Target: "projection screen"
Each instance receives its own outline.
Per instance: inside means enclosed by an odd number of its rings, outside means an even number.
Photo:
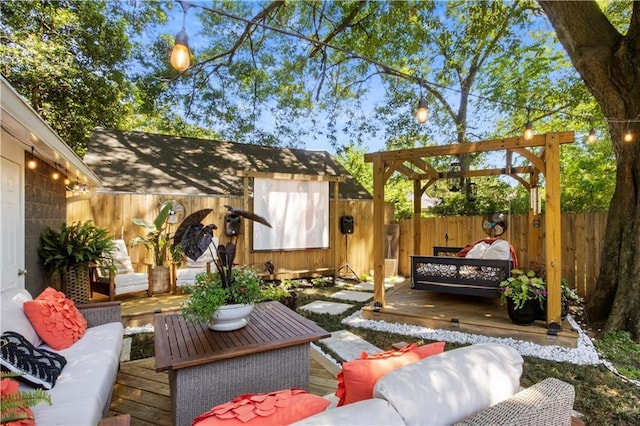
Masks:
[[[290,250],[299,250],[313,248],[329,248],[329,182],[255,178],[254,187],[253,212],[267,219],[272,226],[272,229],[254,222],[253,227],[253,249],[257,251]]]

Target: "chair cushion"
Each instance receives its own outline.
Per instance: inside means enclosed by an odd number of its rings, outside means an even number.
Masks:
[[[9,331],[14,331],[20,334],[28,340],[34,346],[39,346],[42,342],[35,329],[24,312],[23,306],[24,302],[33,300],[31,295],[26,289],[16,288],[3,290],[0,297],[0,329],[2,332]]]
[[[259,425],[286,425],[324,411],[330,403],[329,400],[300,389],[288,389],[269,393],[240,395],[229,402],[217,406],[195,419],[193,425],[201,426],[222,425],[226,426]]]
[[[420,346],[411,344],[400,350],[393,350],[371,355],[363,353],[359,359],[343,363],[342,371],[338,375],[338,387],[335,394],[339,399],[337,406],[349,404],[366,399],[372,398],[374,386],[379,379],[394,369],[416,362],[426,357],[440,353],[444,350],[445,342],[437,342]]]
[[[55,350],[65,349],[81,338],[87,327],[87,322],[77,308],[72,300],[66,298],[64,294],[48,286],[35,300],[25,302],[23,306],[25,313],[38,334],[42,340]]]
[[[35,387],[49,390],[54,387],[57,379],[67,362],[64,356],[48,350],[34,347],[29,341],[19,334],[14,332],[9,331],[2,334],[1,343],[1,357],[0,362],[2,369],[22,374],[17,379]]]
[[[504,345],[489,343],[469,346],[449,351],[427,358],[393,371],[378,380],[374,388],[373,397],[388,400],[403,419],[405,424],[451,425],[484,409],[508,398],[518,392],[523,360],[517,350]]]
[[[338,425],[361,426],[378,426],[403,425],[403,419],[394,409],[389,402],[381,399],[367,399],[344,406],[326,410],[313,416],[305,418],[293,424],[297,426],[315,426]],[[429,424],[428,420],[421,424]]]

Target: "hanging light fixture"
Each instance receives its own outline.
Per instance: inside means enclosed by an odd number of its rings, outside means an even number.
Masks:
[[[449,191],[452,192],[456,192],[460,191],[461,187],[461,178],[458,176],[461,171],[461,166],[459,162],[453,162],[450,166],[448,173],[449,173],[448,181]]]
[[[531,120],[530,119],[530,108],[527,108],[527,120],[525,124],[524,132],[523,136],[525,141],[526,140],[532,140],[534,136],[534,133]]]
[[[596,142],[597,140],[597,136],[594,128],[592,126],[588,134],[587,141],[590,144],[592,144]]]
[[[423,124],[427,121],[429,116],[429,112],[425,98],[421,95],[416,113],[416,119],[419,124]]]
[[[473,202],[476,201],[477,197],[477,184],[471,181],[470,178],[467,178],[466,185],[466,197],[469,202]]]
[[[625,133],[623,137],[624,142],[628,142],[628,143],[633,141],[633,134],[630,129],[630,124],[628,120],[627,122],[627,128]]]
[[[172,51],[170,61],[173,68],[180,72],[182,72],[189,68],[190,64],[190,54],[188,44],[188,37],[185,28],[185,24],[187,11],[192,5],[190,2],[178,0],[183,10],[183,20],[182,29],[176,34],[174,47]]]
[[[28,161],[27,162],[27,168],[33,170],[37,168],[37,162],[35,158],[34,149],[34,148],[32,145],[31,151],[31,155]]]

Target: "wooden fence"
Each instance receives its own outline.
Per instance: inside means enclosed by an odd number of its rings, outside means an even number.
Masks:
[[[579,214],[563,214],[561,223],[562,261],[562,277],[567,279],[572,287],[583,297],[590,295],[594,287],[600,268],[600,254],[603,246],[607,213],[581,213]],[[452,217],[422,218],[421,223],[421,245],[419,255],[433,255],[433,246],[460,247],[486,237],[482,228],[483,216],[470,216],[468,217]],[[511,215],[508,220],[508,227],[503,237],[509,241],[516,251],[520,267],[527,268],[534,259],[530,259],[527,252],[528,242],[528,217],[524,215]],[[400,222],[399,274],[410,277],[410,258],[413,248],[411,238],[412,220],[405,220]],[[539,245],[543,259],[544,257],[544,215],[540,226]]]
[[[373,269],[372,253],[373,243],[371,228],[373,213],[373,200],[338,200],[338,217],[351,214],[354,218],[354,233],[347,235],[340,234],[340,228],[334,230],[330,226],[330,247],[326,249],[317,249],[259,252],[249,251],[249,259],[244,259],[244,248],[250,239],[241,237],[237,240],[237,250],[236,263],[255,265],[261,271],[265,262],[270,261],[274,264],[277,272],[284,274],[314,275],[311,271],[330,272],[347,263],[358,273],[367,272]],[[136,216],[151,222],[158,213],[161,204],[171,199],[175,199],[183,204],[187,215],[201,209],[210,208],[214,211],[202,221],[206,224],[213,223],[219,228],[216,234],[223,242],[227,241],[224,232],[224,217],[227,210],[224,205],[242,208],[243,197],[178,196],[132,194],[98,194],[88,199],[69,202],[67,208],[67,223],[91,220],[97,225],[107,229],[116,239],[123,239],[128,243],[137,235],[145,236],[146,232],[131,221]],[[151,262],[151,256],[143,246],[130,248],[130,255],[134,263]],[[393,218],[393,206],[389,203],[386,207],[385,216],[387,222]],[[330,200],[330,224],[336,224],[333,208],[333,200]],[[345,255],[347,244],[349,253]]]
[[[343,235],[337,230],[330,231],[330,248],[289,251],[249,252],[249,259],[244,259],[244,245],[249,239],[239,238],[236,262],[243,264],[255,264],[260,268],[269,259],[279,272],[309,271],[338,268],[348,262],[357,274],[367,273],[373,269],[373,233],[371,228],[374,203],[370,200],[339,200],[337,215],[353,215],[355,225],[353,234]],[[128,242],[137,235],[144,235],[143,231],[131,221],[135,217],[141,217],[151,222],[157,214],[162,203],[170,199],[176,199],[184,205],[187,214],[205,208],[212,208],[213,212],[202,222],[223,226],[226,205],[242,208],[242,197],[229,198],[198,196],[170,196],[127,194],[99,194],[87,200],[69,202],[67,210],[67,222],[92,220],[96,224],[109,230],[111,234]],[[606,223],[606,213],[562,214],[562,274],[578,292],[583,297],[591,294],[600,268],[600,258]],[[482,227],[483,217],[479,216],[425,218],[421,219],[421,248],[418,254],[432,255],[434,246],[460,247],[486,237]],[[504,237],[515,247],[520,267],[529,267],[530,261],[527,251],[527,215],[511,215],[508,221],[508,227]],[[399,221],[400,226],[398,268],[399,275],[410,277],[410,256],[413,248],[411,227],[412,220]],[[133,262],[151,261],[150,256],[144,247],[134,247],[130,252]],[[539,246],[544,257],[544,216],[541,217]],[[385,213],[386,223],[390,223],[393,213],[393,206],[388,204]],[[333,208],[330,208],[330,222],[335,224]],[[218,230],[216,236],[224,235],[224,230]],[[334,259],[334,248],[337,252],[338,264]]]

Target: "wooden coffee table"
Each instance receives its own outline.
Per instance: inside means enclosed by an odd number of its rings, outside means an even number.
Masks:
[[[241,394],[267,392],[290,388],[309,389],[309,372],[310,342],[330,336],[327,331],[278,302],[265,302],[256,305],[250,317],[248,325],[238,331],[218,332],[207,329],[207,325],[187,323],[179,313],[158,314],[154,317],[155,337],[155,355],[156,371],[168,371],[174,422],[176,426],[191,425],[194,418],[220,404],[228,401]]]

